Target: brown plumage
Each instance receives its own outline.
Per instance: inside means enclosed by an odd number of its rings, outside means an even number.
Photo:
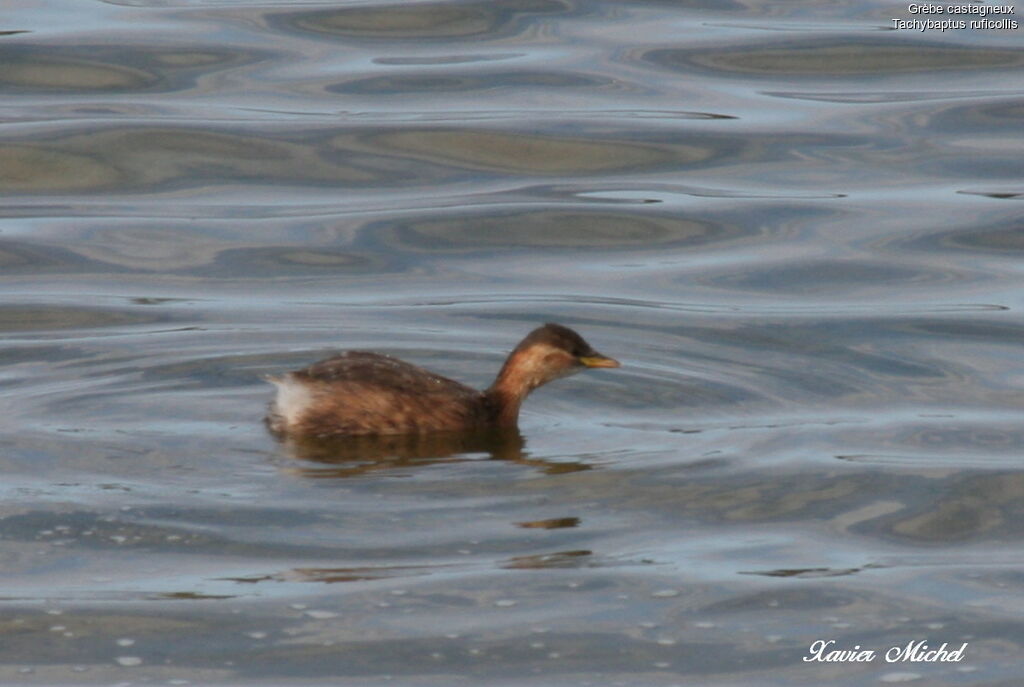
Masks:
[[[279,391],[266,420],[271,431],[280,436],[328,438],[335,436],[401,434],[462,431],[498,427],[516,427],[521,403],[532,390],[550,381],[588,368],[619,367],[618,362],[595,351],[579,334],[564,326],[550,323],[534,330],[510,353],[493,384],[482,392],[392,357],[364,351],[349,351],[282,376],[269,378]]]

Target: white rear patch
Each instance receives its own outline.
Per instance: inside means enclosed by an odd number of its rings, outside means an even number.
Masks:
[[[293,426],[298,423],[313,401],[313,396],[307,386],[295,380],[290,373],[282,377],[271,377],[266,379],[277,387],[277,395],[273,410],[284,419],[286,426]]]

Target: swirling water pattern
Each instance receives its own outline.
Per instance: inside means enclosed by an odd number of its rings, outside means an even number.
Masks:
[[[482,1],[260,3],[254,0],[15,0],[0,23],[0,346],[0,433],[1,679],[4,683],[650,685],[858,685],[923,678],[930,685],[984,685],[1017,679],[1024,631],[1018,608],[1024,574],[1021,362],[1022,34],[1018,31],[909,32],[889,30],[906,9],[884,3]],[[305,451],[275,443],[258,423],[271,390],[259,379],[347,347],[383,350],[482,387],[520,336],[548,319],[571,325],[625,366],[559,381],[527,402],[519,439],[507,445],[433,440]],[[969,644],[966,661],[951,664],[804,663],[815,639],[882,649],[916,640]]]

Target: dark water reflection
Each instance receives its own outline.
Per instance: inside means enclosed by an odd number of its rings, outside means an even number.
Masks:
[[[317,439],[306,437],[287,437],[282,440],[285,449],[293,458],[320,463],[323,467],[297,467],[299,474],[310,477],[344,478],[358,476],[375,471],[384,471],[443,462],[455,456],[469,458],[468,454],[485,454],[494,459],[517,461],[524,459],[524,441],[519,431],[503,432],[437,433],[428,435],[362,436],[339,439]]]
[[[655,64],[687,73],[695,69],[709,69],[720,75],[734,73],[752,77],[760,75],[776,78],[781,76],[804,77],[840,77],[846,75],[867,75],[874,78],[893,73],[1010,69],[1019,67],[1024,59],[1019,50],[971,47],[945,46],[907,41],[897,45],[889,41],[857,39],[837,39],[833,37],[795,40],[769,48],[759,46],[745,49],[739,46],[712,51],[674,49],[649,51],[641,57]]]
[[[379,39],[428,41],[436,42],[463,39],[496,42],[521,33],[536,22],[566,14],[573,8],[573,3],[550,0],[509,0],[500,3],[472,2],[454,4],[446,2],[429,2],[409,4],[387,2],[375,5],[289,14],[270,15],[269,19],[293,30],[305,31],[357,40],[375,41]]]
[[[0,58],[6,66],[0,77],[0,85],[14,94],[66,94],[70,92],[110,94],[119,92],[178,91],[195,89],[197,78],[210,75],[220,70],[239,67],[257,61],[257,54],[223,50],[211,45],[198,52],[176,47],[164,49],[134,45],[117,45],[87,44],[64,46],[20,45],[0,46]]]
[[[1017,611],[1024,577],[1020,342],[1021,122],[1019,31],[893,32],[901,8],[880,3],[490,1],[287,5],[233,0],[47,1],[6,6],[0,36],[0,461],[0,682],[14,684],[395,684],[582,685],[1009,684],[1018,678],[1024,630]],[[342,347],[384,351],[484,388],[519,337],[544,320],[572,325],[624,367],[559,381],[529,398],[518,433],[277,444],[259,424],[271,392],[261,376],[303,366]],[[963,664],[825,664],[801,660],[817,638],[882,650],[911,641],[970,643]]]

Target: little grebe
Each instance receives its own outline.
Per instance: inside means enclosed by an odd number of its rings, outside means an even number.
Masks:
[[[279,377],[267,378],[278,390],[265,421],[275,435],[324,438],[349,435],[406,434],[516,427],[521,402],[534,389],[552,380],[572,374],[586,368],[612,368],[620,366],[618,362],[595,351],[579,334],[564,326],[550,323],[534,330],[510,353],[493,384],[483,392],[389,356],[364,351],[349,351]]]

